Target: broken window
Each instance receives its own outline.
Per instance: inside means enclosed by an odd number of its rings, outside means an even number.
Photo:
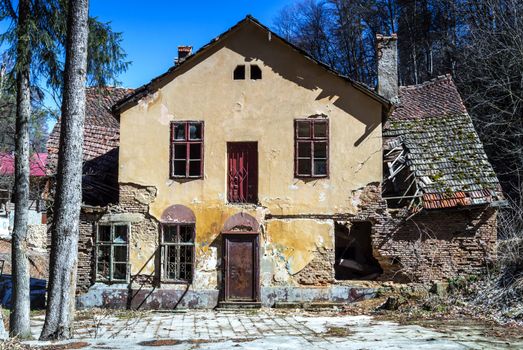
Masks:
[[[251,65],[250,68],[250,76],[252,80],[258,80],[262,79],[262,72],[259,66],[257,65]]]
[[[204,124],[200,121],[186,121],[182,122],[173,122],[171,125],[171,178],[199,178],[203,177],[203,138]]]
[[[126,282],[128,275],[128,240],[130,228],[128,224],[98,224],[96,231],[96,281],[109,282]]]
[[[371,236],[371,231],[372,227],[371,222],[354,222],[350,224],[350,228],[345,225],[336,224],[335,229],[335,278],[338,280],[371,280],[375,279],[383,272],[378,262],[373,255]]]
[[[328,120],[324,119],[317,120],[315,119],[299,119],[295,121],[295,177],[324,177],[328,176],[328,157],[329,151],[328,124]]]
[[[195,224],[170,224],[162,226],[161,247],[162,280],[176,282],[191,283],[193,275],[194,253],[194,248]]]
[[[236,80],[244,80],[245,78],[245,65],[238,65],[234,70],[233,75],[233,79]]]

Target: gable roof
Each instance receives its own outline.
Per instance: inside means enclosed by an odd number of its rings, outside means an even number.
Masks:
[[[250,15],[247,15],[245,18],[212,40],[194,53],[186,57],[182,62],[171,67],[164,73],[154,78],[148,83],[136,89],[135,91],[116,103],[113,107],[113,112],[117,115],[123,111],[136,105],[140,99],[152,93],[172,80],[184,65],[187,65],[189,62],[194,61],[199,57],[248,23],[255,25],[272,37],[278,39],[291,49],[295,51],[334,75],[347,81],[356,89],[382,104],[388,115],[394,106],[391,102],[364,84],[356,81],[334,70],[333,68],[309,55],[309,54],[273,32],[266,26]]]
[[[115,202],[118,198],[117,174],[118,166],[119,126],[118,120],[111,114],[111,107],[118,101],[134,90],[130,89],[113,87],[88,87],[86,91],[86,106],[84,132],[83,161],[84,161],[82,182],[83,202],[92,205],[104,205]],[[60,128],[60,119],[54,127],[49,137],[47,144],[48,154],[47,172],[50,176],[56,173],[57,160],[59,148]]]
[[[503,199],[501,188],[495,173],[485,153],[481,142],[455,85],[449,74],[415,86],[399,87],[399,103],[386,124],[384,131],[384,149],[392,153],[394,149],[403,152],[397,164],[404,165],[414,174],[416,185],[420,193],[424,208],[441,208],[485,204]]]

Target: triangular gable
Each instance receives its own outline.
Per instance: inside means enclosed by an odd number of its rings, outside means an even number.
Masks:
[[[384,108],[386,116],[393,111],[393,104],[389,101],[365,85],[339,73],[324,63],[317,60],[304,51],[273,32],[267,27],[248,14],[244,19],[202,47],[195,53],[185,58],[183,62],[173,66],[166,72],[159,76],[153,79],[148,83],[138,88],[131,94],[116,103],[113,108],[113,112],[117,115],[126,110],[136,105],[140,99],[156,91],[174,79],[179,72],[189,64],[196,61],[200,57],[231,35],[239,30],[245,25],[249,23],[254,24],[264,31],[273,38],[279,40],[293,50],[305,57],[313,63],[318,65],[334,75],[347,81],[356,89],[380,103]]]

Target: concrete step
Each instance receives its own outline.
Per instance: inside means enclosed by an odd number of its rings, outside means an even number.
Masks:
[[[218,304],[217,310],[246,309],[257,309],[261,308],[261,303],[259,302],[252,302],[248,301],[244,302],[234,301],[220,301]]]
[[[275,308],[290,309],[303,309],[312,311],[315,310],[321,311],[322,310],[330,310],[342,308],[347,303],[335,302],[276,302],[273,307]]]

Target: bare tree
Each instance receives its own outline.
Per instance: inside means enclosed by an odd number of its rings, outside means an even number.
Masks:
[[[47,311],[44,325],[41,336],[42,340],[71,338],[72,334],[72,325],[74,318],[77,260],[79,229],[79,219],[81,200],[81,187],[83,140],[83,134],[85,110],[85,90],[87,63],[88,27],[88,0],[69,0],[68,11],[66,56],[60,142],[56,194],[54,205],[54,218],[51,229],[50,277],[49,281]]]
[[[16,125],[15,154],[15,213],[14,228],[12,236],[12,266],[13,288],[12,311],[10,317],[10,335],[25,338],[31,337],[30,326],[30,279],[27,255],[27,233],[28,227],[30,179],[29,158],[30,151],[29,146],[29,122],[31,113],[30,92],[30,65],[31,59],[29,33],[30,4],[29,0],[20,0],[19,5],[17,31],[18,42],[17,47],[17,70],[16,74],[17,86],[17,102]]]

